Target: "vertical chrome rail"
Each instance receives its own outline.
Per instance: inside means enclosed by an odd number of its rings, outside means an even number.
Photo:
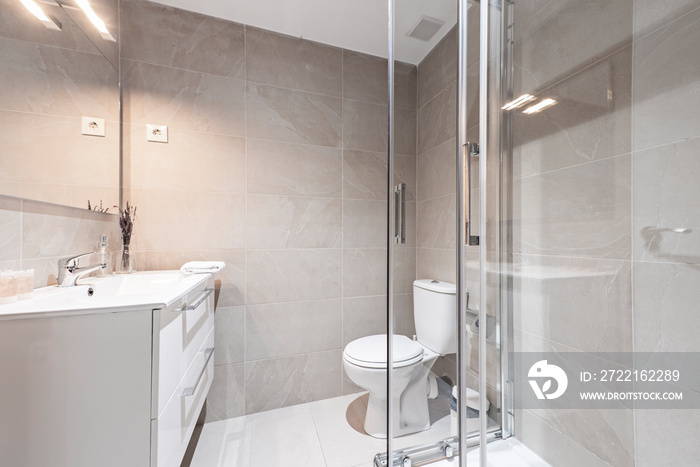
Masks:
[[[487,403],[487,373],[486,360],[487,344],[486,340],[487,314],[487,270],[486,266],[488,261],[487,252],[488,241],[487,234],[487,164],[489,160],[488,121],[488,95],[489,42],[489,18],[490,0],[482,0],[480,4],[480,67],[479,76],[480,84],[479,107],[479,140],[480,146],[479,169],[480,216],[479,235],[481,240],[479,247],[479,283],[480,297],[479,320],[482,325],[479,334],[479,357],[480,431],[479,436],[480,450],[480,467],[487,467],[487,430],[488,426]]]
[[[393,308],[394,303],[393,296],[393,264],[394,260],[393,245],[396,232],[391,231],[396,227],[391,221],[395,215],[395,206],[392,200],[394,193],[393,173],[394,169],[394,32],[394,22],[395,0],[388,0],[388,129],[387,200],[387,325],[387,379],[386,383],[387,399],[387,458],[389,467],[393,466],[393,421],[395,409],[392,396],[393,350],[394,317]]]
[[[458,80],[457,131],[457,208],[457,222],[456,277],[457,291],[458,351],[458,364],[457,387],[459,388],[457,410],[458,414],[459,458],[460,467],[466,467],[467,437],[466,382],[468,367],[468,363],[465,358],[467,341],[466,340],[466,288],[464,270],[465,247],[469,242],[467,226],[465,222],[465,203],[469,203],[468,183],[465,179],[470,157],[467,140],[467,117],[468,113],[467,84],[467,72],[468,0],[459,0],[458,13]]]

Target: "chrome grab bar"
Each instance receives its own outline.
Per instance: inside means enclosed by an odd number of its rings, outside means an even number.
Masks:
[[[466,189],[463,194],[464,198],[463,207],[464,205],[465,233],[464,244],[471,246],[479,246],[479,235],[471,235],[471,229],[472,225],[471,218],[471,192],[472,188],[471,165],[471,157],[478,157],[480,152],[479,143],[467,142],[462,146],[462,152],[466,184]]]
[[[207,288],[204,292],[201,297],[197,300],[195,304],[187,306],[173,310],[176,312],[180,312],[193,311],[203,303],[215,289],[211,288]]]
[[[406,244],[405,233],[405,199],[406,183],[402,183],[395,186],[394,193],[395,211],[394,209],[395,225],[395,243],[400,244]]]
[[[186,387],[183,391],[181,395],[183,397],[191,396],[195,393],[196,389],[199,385],[209,362],[212,356],[215,348],[213,347],[205,349],[204,353],[207,357],[194,386]],[[213,290],[212,288],[208,290]]]

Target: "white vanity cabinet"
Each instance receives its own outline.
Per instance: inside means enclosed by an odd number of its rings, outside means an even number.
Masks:
[[[109,278],[95,282],[93,298],[65,300],[67,305],[61,309],[61,298],[87,291],[87,286],[49,296],[56,305],[52,310],[30,310],[30,304],[0,306],[0,466],[18,467],[176,467],[180,464],[213,379],[214,318],[214,279],[209,275],[183,277],[174,271],[167,274],[136,273],[127,279]],[[124,299],[124,290],[137,292],[140,288],[126,282],[137,280],[139,274],[163,288],[162,301],[151,294],[138,300],[133,294]],[[117,293],[118,299],[100,297]],[[116,287],[110,280],[121,281]],[[169,285],[165,279],[176,281]]]

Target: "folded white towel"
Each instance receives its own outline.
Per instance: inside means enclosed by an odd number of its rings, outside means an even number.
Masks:
[[[208,273],[214,274],[220,271],[225,267],[225,263],[221,261],[191,261],[183,265],[180,269],[182,273],[187,275],[191,274]]]

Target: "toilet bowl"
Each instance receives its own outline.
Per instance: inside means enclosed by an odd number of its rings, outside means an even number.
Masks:
[[[430,369],[439,356],[456,352],[456,316],[455,285],[428,279],[414,281],[414,313],[417,341],[401,335],[394,335],[392,341],[393,370],[391,395],[387,394],[387,334],[363,337],[348,344],[343,351],[343,366],[347,377],[358,386],[370,392],[364,427],[367,434],[379,438],[386,438],[387,398],[391,396],[397,415],[393,421],[393,430],[395,437],[430,429],[430,421],[428,409],[428,396],[436,390],[435,380],[429,377]]]

